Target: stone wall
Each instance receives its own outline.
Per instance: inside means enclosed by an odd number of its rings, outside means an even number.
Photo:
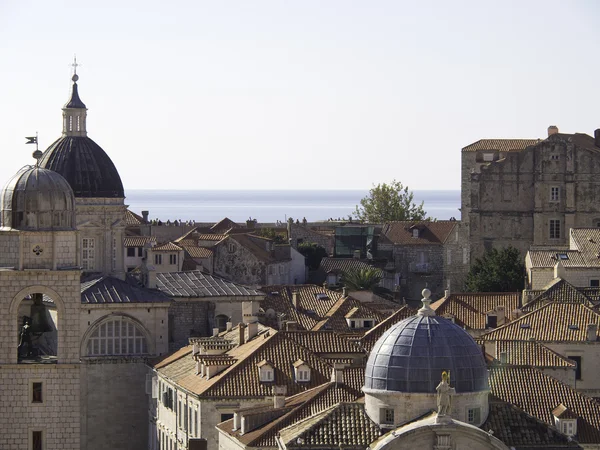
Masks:
[[[230,237],[223,242],[213,248],[214,252],[213,261],[213,273],[227,279],[243,285],[252,286],[267,285],[267,264],[257,258],[254,254]]]
[[[510,245],[519,249],[524,256],[531,245],[556,247],[568,245],[568,229],[574,227],[585,227],[596,226],[600,216],[600,154],[589,138],[558,134],[520,152],[509,152],[495,157],[500,159],[483,165],[478,161],[476,152],[462,152],[462,182],[461,209],[469,240],[471,258],[479,257],[489,248],[501,248]],[[559,220],[561,233],[556,238],[550,237],[550,220]],[[558,199],[551,198],[551,187],[558,191]]]
[[[212,324],[210,320],[214,319],[214,305],[207,301],[186,299],[182,300],[176,299],[169,309],[169,350],[173,351],[189,344],[188,340],[190,336],[194,335],[198,336],[210,336],[212,333]]]
[[[19,264],[20,245],[19,232],[2,232],[0,235],[0,267],[13,267],[18,268]]]
[[[82,402],[82,450],[143,450],[147,449],[148,424],[147,411],[148,397],[145,392],[147,367],[144,358],[99,358],[83,361],[82,366],[81,396]]]
[[[288,235],[293,248],[297,249],[299,242],[310,243],[315,243],[326,249],[328,255],[333,256],[334,252],[334,239],[333,234],[330,235],[311,230],[308,226],[292,223],[288,223]]]
[[[420,300],[422,296],[421,292],[425,287],[432,291],[432,298],[437,298],[443,295],[444,287],[444,247],[441,245],[396,245],[393,251],[395,268],[401,275],[400,291],[402,296],[409,300]]]
[[[80,364],[40,364],[36,365],[12,364],[1,364],[0,369],[0,386],[2,393],[2,406],[0,410],[0,449],[27,450],[31,449],[31,431],[42,431],[43,450],[80,450]],[[32,382],[42,382],[42,403],[32,403]]]

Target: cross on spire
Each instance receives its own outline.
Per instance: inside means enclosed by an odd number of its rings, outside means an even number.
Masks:
[[[82,65],[77,63],[76,55],[74,55],[74,61],[71,65],[73,68],[73,72],[74,76],[77,75],[77,67],[78,67]]]

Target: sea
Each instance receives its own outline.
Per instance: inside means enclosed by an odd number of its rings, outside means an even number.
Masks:
[[[324,221],[331,219],[347,219],[355,210],[361,199],[368,195],[368,191],[362,190],[171,190],[129,189],[126,193],[126,202],[130,210],[138,214],[145,210],[149,211],[149,219],[172,220],[193,220],[197,222],[216,222],[225,217],[237,222],[243,222],[249,219],[255,219],[259,222],[267,223],[286,222],[289,217],[301,220],[305,217],[309,222]],[[460,190],[414,190],[414,200],[417,204],[422,201],[428,217],[440,220],[453,218],[460,219]]]

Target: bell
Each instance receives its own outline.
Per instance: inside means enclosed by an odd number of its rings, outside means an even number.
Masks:
[[[50,316],[49,310],[42,304],[43,294],[32,294],[33,302],[34,302],[31,306],[30,315],[31,319],[30,324],[30,333],[42,333],[49,332],[53,331],[52,322]]]

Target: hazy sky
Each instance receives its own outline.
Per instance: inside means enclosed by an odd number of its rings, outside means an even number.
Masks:
[[[548,125],[556,124],[561,131],[591,133],[600,126],[598,77],[600,72],[600,3],[593,1],[438,1],[214,1],[58,1],[0,0],[0,185],[23,165],[32,163],[32,145],[24,145],[24,137],[39,131],[42,150],[61,135],[61,108],[69,97],[72,55],[77,53],[80,94],[88,109],[88,133],[113,159],[127,188],[188,189],[331,189],[368,188],[374,183],[398,179],[413,189],[460,189],[460,149],[481,138],[545,138]]]

